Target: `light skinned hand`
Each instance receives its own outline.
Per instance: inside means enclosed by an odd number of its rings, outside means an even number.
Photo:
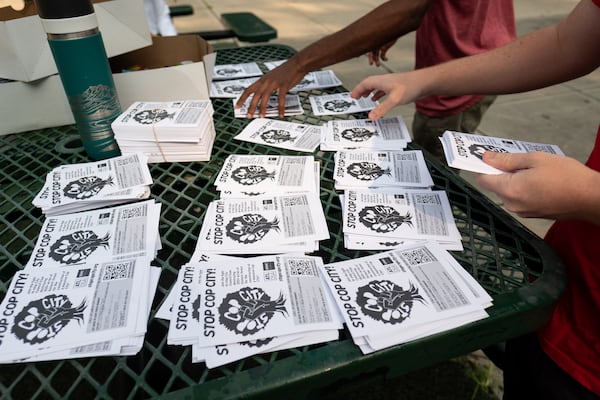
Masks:
[[[506,172],[498,175],[490,175],[480,174],[475,178],[478,185],[497,194],[502,200],[506,209],[520,216],[553,219],[567,219],[584,220],[595,223],[600,224],[600,174],[576,160],[569,157],[539,152],[517,154],[511,153],[497,153],[488,151],[484,153],[483,160],[490,165]]]
[[[253,95],[252,99],[248,107],[247,118],[253,118],[256,110],[259,109],[259,116],[264,118],[269,97],[274,94],[278,94],[278,104],[279,116],[283,117],[285,113],[285,97],[289,90],[298,84],[306,74],[296,64],[293,59],[291,59],[265,74],[258,80],[248,87],[241,95],[235,104],[235,108],[240,108],[249,96]]]
[[[399,73],[370,76],[359,83],[351,92],[351,97],[357,99],[361,97],[371,97],[372,101],[377,101],[385,97],[369,114],[369,119],[376,120],[384,115],[395,106],[412,102],[419,98],[422,85],[419,81],[419,75],[418,70],[406,73]]]

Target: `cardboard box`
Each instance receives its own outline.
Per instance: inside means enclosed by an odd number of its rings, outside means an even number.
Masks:
[[[0,8],[0,67],[0,78],[29,82],[56,74],[57,70],[45,33],[33,2],[27,2],[24,11],[16,11],[9,7]],[[110,57],[151,45],[151,37],[144,7],[143,0],[105,0],[95,2],[94,6],[100,30],[108,57]]]
[[[135,101],[168,101],[209,98],[209,84],[216,56],[209,44],[197,35],[181,35],[169,37],[152,37],[153,45],[110,59],[113,71],[119,71],[137,65],[141,65],[151,69],[129,72],[113,73],[116,89],[123,111]],[[54,75],[34,82],[21,82],[13,81],[0,83],[0,135],[15,133],[44,128],[73,124],[74,120],[69,104],[58,75]]]

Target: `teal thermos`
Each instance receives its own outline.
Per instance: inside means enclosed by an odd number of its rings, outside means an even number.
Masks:
[[[34,0],[40,17],[67,97],[85,150],[89,157],[95,161],[120,155],[120,151],[114,137],[110,124],[122,113],[103,41],[98,26],[96,15],[91,0]]]

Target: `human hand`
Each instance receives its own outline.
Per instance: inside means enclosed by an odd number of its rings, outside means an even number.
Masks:
[[[264,75],[245,90],[238,99],[234,108],[240,108],[249,96],[253,95],[248,108],[247,118],[253,118],[258,107],[260,117],[265,117],[269,97],[274,94],[278,94],[278,102],[279,116],[283,117],[285,113],[285,97],[289,90],[299,83],[306,73],[300,69],[292,59],[291,59],[270,71]]]
[[[360,82],[351,92],[351,97],[356,99],[362,97],[371,97],[374,102],[386,97],[386,99],[378,104],[369,114],[370,120],[376,120],[382,116],[395,106],[408,103],[417,99],[420,95],[421,86],[419,82],[418,70],[407,73],[399,73],[379,75],[369,77]]]
[[[376,65],[377,67],[381,66],[381,61],[388,61],[387,55],[387,51],[396,43],[397,39],[395,39],[383,45],[376,49],[371,51],[368,53],[369,59],[369,65]]]
[[[599,223],[600,219],[598,208],[600,197],[600,174],[576,160],[569,157],[539,152],[518,154],[510,153],[497,153],[488,151],[484,153],[483,160],[490,165],[508,173],[496,175],[477,175],[476,180],[478,185],[495,193],[501,198],[506,209],[523,217],[530,217],[554,219],[576,219]]]

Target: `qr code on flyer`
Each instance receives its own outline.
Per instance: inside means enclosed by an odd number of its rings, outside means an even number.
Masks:
[[[415,266],[433,262],[437,260],[430,252],[426,247],[422,247],[420,248],[416,248],[404,251],[401,252],[401,256],[406,263],[411,266]]]
[[[132,264],[128,262],[124,262],[122,263],[117,263],[109,264],[105,265],[102,274],[101,280],[104,281],[116,280],[129,278],[131,275],[131,270]]]
[[[288,261],[289,270],[291,276],[316,276],[317,273],[315,264],[312,260],[300,259],[292,259]]]

